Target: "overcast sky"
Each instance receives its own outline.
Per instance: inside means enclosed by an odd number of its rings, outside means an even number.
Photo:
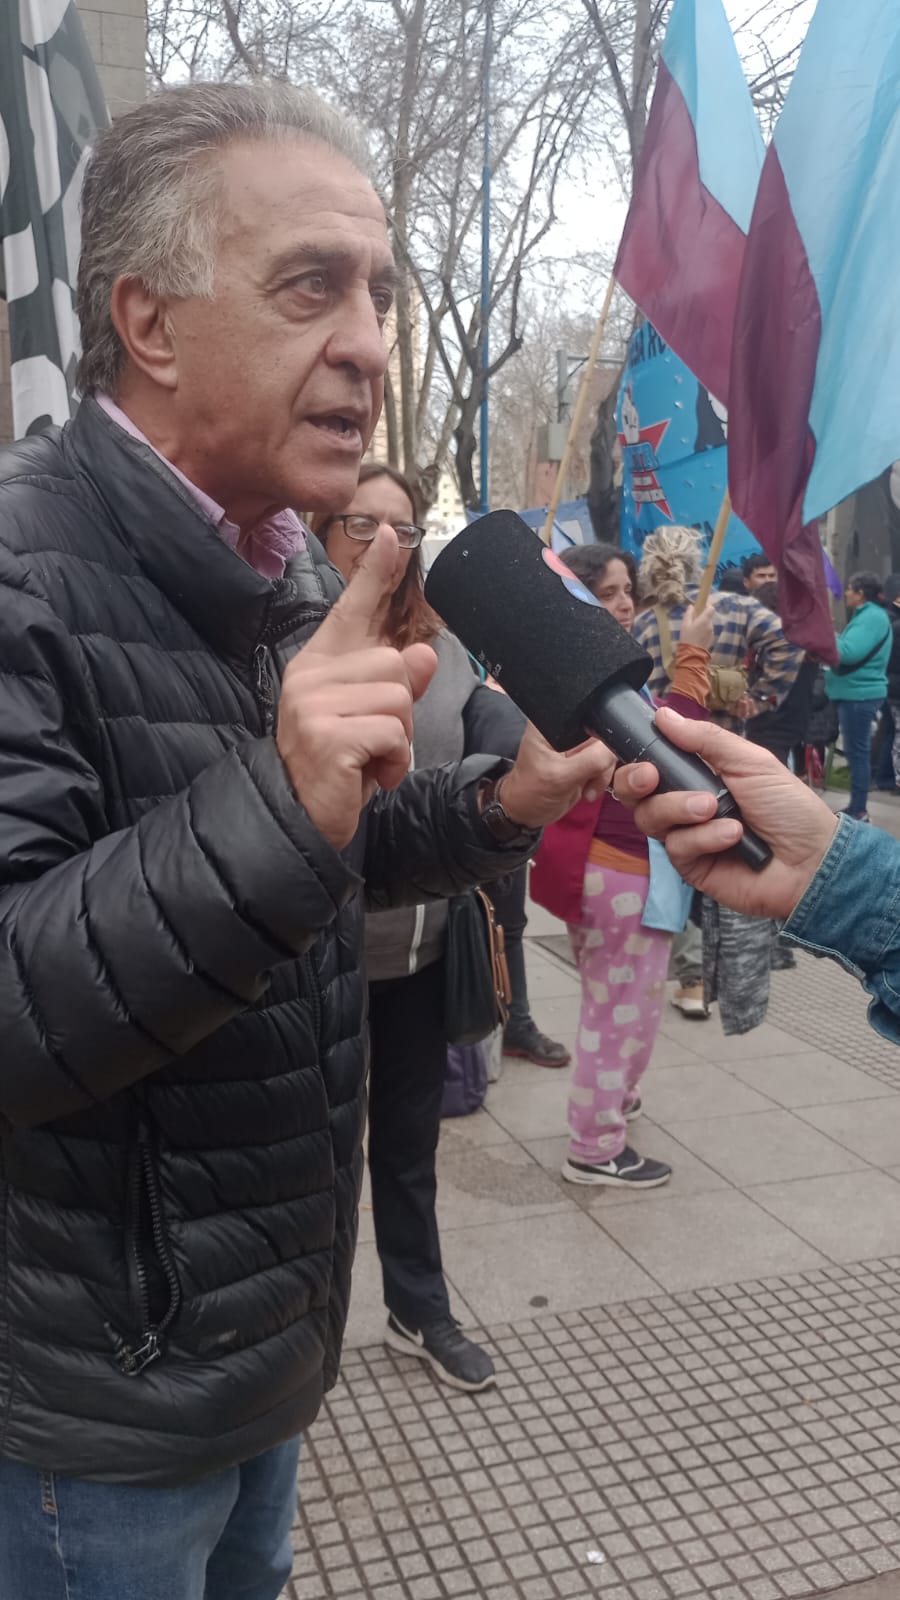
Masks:
[[[560,198],[560,228],[553,233],[551,247],[556,256],[568,249],[577,254],[601,250],[614,253],[623,224],[627,207],[609,163],[599,159],[584,184],[569,183]],[[776,60],[801,44],[815,6],[815,0],[723,0],[739,45],[750,80],[765,67],[763,50],[754,44],[753,35],[762,35],[770,57]],[[569,285],[576,302],[593,297],[587,283]]]

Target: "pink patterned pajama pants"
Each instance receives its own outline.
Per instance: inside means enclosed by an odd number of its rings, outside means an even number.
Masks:
[[[582,998],[574,1072],[568,1105],[569,1155],[580,1162],[604,1163],[618,1156],[626,1145],[625,1109],[633,1099],[650,1058],[661,1020],[672,935],[640,926],[650,879],[587,863],[585,872],[582,925],[567,927],[581,976]]]

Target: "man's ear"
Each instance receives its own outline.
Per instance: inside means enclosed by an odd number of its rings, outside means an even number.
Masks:
[[[130,363],[163,388],[174,389],[177,381],[177,368],[173,332],[166,298],[150,294],[142,279],[134,274],[117,278],[113,287],[110,310],[112,320]]]

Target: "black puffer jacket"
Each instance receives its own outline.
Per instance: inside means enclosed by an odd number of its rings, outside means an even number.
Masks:
[[[271,736],[279,661],[326,611],[321,572],[305,553],[272,585],[229,551],[159,459],[86,401],[71,427],[24,443],[0,459],[0,1455],[70,1474],[124,1482],[175,1483],[247,1458],[306,1427],[337,1372],[355,1236],[364,1096],[364,993],[358,968],[365,883],[372,908],[449,893],[518,864],[524,851],[498,849],[476,815],[475,782],[491,760],[416,776],[374,803],[349,851],[335,854],[297,805]]]

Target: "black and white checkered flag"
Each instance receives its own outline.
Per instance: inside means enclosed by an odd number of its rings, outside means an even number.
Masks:
[[[0,292],[8,302],[14,432],[18,438],[68,419],[74,408],[73,387],[79,344],[74,298],[80,233],[79,196],[88,149],[98,129],[109,121],[100,84],[74,0],[0,0]]]

